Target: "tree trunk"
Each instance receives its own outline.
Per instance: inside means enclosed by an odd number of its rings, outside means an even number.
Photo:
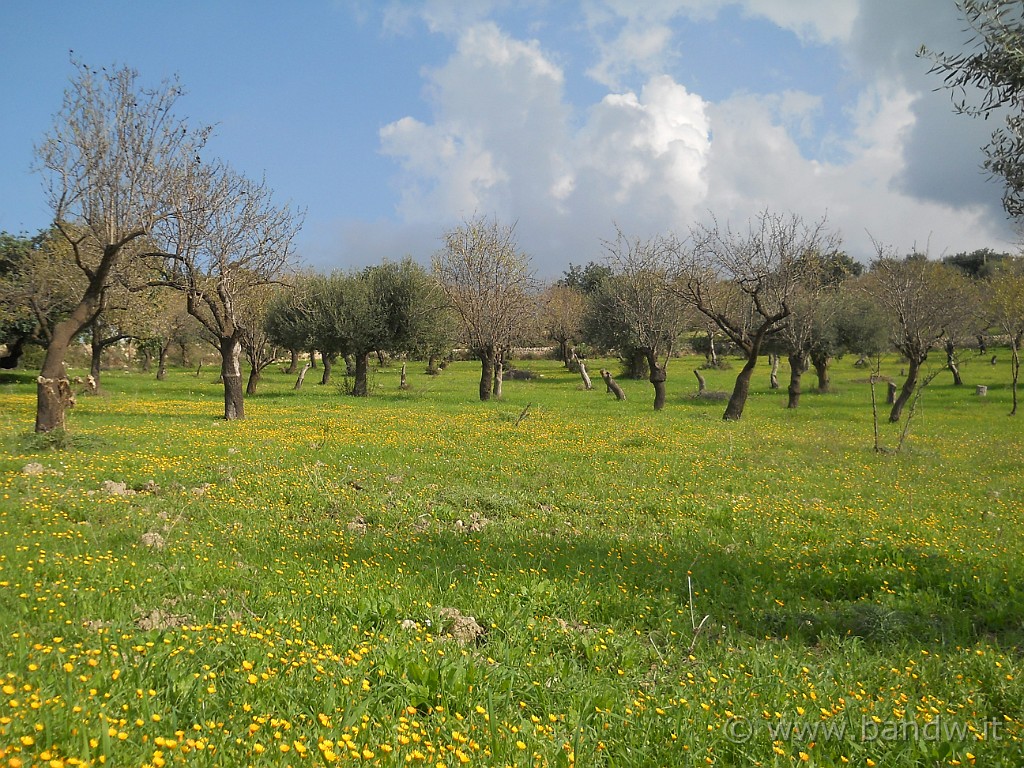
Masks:
[[[321,358],[323,365],[323,372],[320,384],[323,385],[327,385],[330,381],[335,355],[333,354],[327,354],[321,353]]]
[[[723,416],[723,420],[739,420],[742,415],[749,392],[750,381],[758,359],[757,353],[751,353],[737,377],[734,387]]]
[[[407,363],[403,362],[400,374],[400,390],[407,390],[409,387],[407,379]]]
[[[180,352],[181,362],[182,367],[186,368],[190,367],[190,364],[188,356],[188,343],[185,341],[179,341],[178,344]]]
[[[563,363],[564,366],[568,368],[569,366],[571,356],[569,350],[569,346],[568,339],[558,341],[559,347],[559,358]]]
[[[156,378],[158,381],[162,381],[166,379],[167,371],[167,361],[169,350],[169,345],[161,344],[158,355],[158,369],[156,374]]]
[[[100,381],[102,354],[105,348],[102,342],[101,333],[94,322],[91,332],[91,344],[90,373],[92,380],[92,386],[97,393],[100,388]]]
[[[37,407],[35,429],[37,434],[65,428],[65,410],[75,405],[75,399],[64,366],[64,357],[72,339],[81,328],[81,324],[72,319],[68,319],[57,324],[46,351],[42,368],[37,381]]]
[[[666,397],[667,364],[662,366],[654,353],[647,353],[647,359],[650,373],[649,380],[655,391],[654,410],[660,410],[664,408]]]
[[[239,360],[241,351],[241,346],[238,340],[231,336],[220,338],[221,368],[221,374],[224,390],[224,420],[239,420],[244,419],[244,401]]]
[[[894,402],[889,418],[889,423],[895,423],[899,422],[904,407],[912,395],[917,385],[920,367],[923,361],[914,357],[909,358],[908,374],[899,395]]]
[[[778,375],[779,361],[780,356],[776,354],[769,354],[769,361],[771,365],[770,376],[770,389],[779,389]]]
[[[1011,341],[1011,362],[1012,384],[1011,388],[1012,398],[1012,409],[1009,415],[1013,416],[1017,414],[1018,398],[1018,383],[1020,364],[1019,350],[1021,342],[1021,334],[1017,334]]]
[[[492,394],[495,399],[502,399],[503,395],[504,356],[500,355],[495,359],[493,385]]]
[[[356,372],[356,358],[352,355],[346,355],[342,357],[346,367],[346,376],[354,377]]]
[[[694,369],[694,373],[697,379],[698,383],[698,395],[703,394],[706,390],[706,382],[704,378],[698,369]]]
[[[893,405],[896,400],[896,395],[898,388],[895,383],[891,381],[887,383],[887,396],[886,403],[889,405]]]
[[[21,336],[7,345],[7,353],[2,357],[0,357],[0,369],[5,370],[13,370],[17,367],[24,350],[25,339]]]
[[[576,362],[586,391],[592,390],[592,382],[586,368],[584,361],[581,359],[577,358]]]
[[[719,363],[715,343],[714,331],[709,329],[708,332],[708,351],[707,360],[711,366],[717,368]]]
[[[426,374],[434,376],[439,375],[440,371],[437,364],[437,359],[436,355],[428,355],[427,363],[427,367]]]
[[[632,351],[627,359],[627,378],[639,380],[647,377],[648,373],[646,357],[642,351]]]
[[[824,393],[830,391],[830,379],[828,367],[829,361],[829,355],[817,354],[812,353],[811,358],[818,380],[818,391]]]
[[[152,354],[147,348],[143,347],[140,351],[142,356],[142,360],[141,371],[148,374],[151,370]]]
[[[296,374],[299,369],[299,349],[292,349],[290,352],[290,363],[288,368],[284,373],[291,374]]]
[[[300,390],[304,382],[305,377],[307,373],[311,368],[311,363],[307,362],[305,366],[300,371],[294,386],[294,390]]]
[[[481,401],[487,401],[491,399],[492,387],[495,374],[495,354],[493,350],[482,350],[479,355],[482,365],[481,377],[479,389],[479,396]]]
[[[380,368],[388,367],[390,363],[388,358],[386,354],[381,350],[376,351],[378,362]]]
[[[310,349],[309,352],[310,368],[314,370],[317,369],[316,354],[316,349]]]
[[[788,402],[787,406],[790,410],[798,408],[801,394],[801,378],[808,365],[805,354],[788,355],[788,360],[790,367],[790,381],[788,389]]]
[[[952,373],[954,386],[963,386],[963,381],[959,370],[954,343],[952,340],[947,340],[945,346],[947,357],[947,366]]]
[[[607,391],[614,393],[618,401],[622,401],[626,399],[625,394],[617,382],[615,382],[610,371],[603,369],[599,372],[606,384]]]
[[[257,385],[262,375],[256,366],[251,366],[249,375],[246,386],[245,393],[247,395],[254,395],[257,391]]]
[[[369,358],[370,352],[356,354],[354,357],[354,382],[351,394],[358,397],[368,397],[368,374]]]

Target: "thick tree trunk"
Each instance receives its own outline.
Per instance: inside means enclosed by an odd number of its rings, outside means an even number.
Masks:
[[[309,352],[310,367],[314,370],[317,369],[316,353],[316,349],[310,349]]]
[[[251,366],[249,375],[246,386],[245,393],[247,395],[254,395],[257,391],[257,386],[261,376],[260,371],[255,366]]]
[[[439,375],[440,370],[437,364],[437,359],[436,355],[428,355],[426,374],[434,376]]]
[[[356,358],[352,355],[345,355],[343,358],[346,368],[346,376],[353,377],[355,376],[356,368]]]
[[[320,384],[323,385],[327,385],[330,381],[335,355],[321,353],[321,358],[323,365],[323,372]]]
[[[236,338],[228,336],[220,338],[221,370],[221,377],[224,389],[224,420],[239,420],[244,419],[244,401],[240,363],[241,345]]]
[[[654,410],[660,410],[664,408],[666,397],[667,363],[664,365],[660,364],[657,358],[653,353],[648,353],[647,358],[650,373],[649,380],[655,391]]]
[[[924,361],[912,356],[909,361],[907,376],[899,395],[894,402],[889,418],[889,423],[895,423],[899,422],[904,407],[911,397],[917,385],[920,367]]]
[[[142,361],[141,370],[143,373],[147,373],[151,372],[152,354],[147,348],[141,348]]]
[[[188,356],[188,346],[187,342],[183,341],[179,341],[178,344],[180,352],[181,364],[184,369],[190,367],[190,364]]]
[[[158,355],[158,369],[156,374],[156,378],[158,381],[162,381],[166,379],[167,371],[167,361],[169,350],[169,346],[165,345],[161,345]]]
[[[706,382],[704,378],[698,369],[694,369],[694,373],[697,379],[698,383],[698,395],[703,394],[706,390]]]
[[[495,374],[495,354],[493,350],[483,350],[479,354],[482,366],[479,390],[479,396],[481,401],[489,401],[491,398],[493,382]]]
[[[947,366],[952,374],[954,386],[963,386],[963,381],[959,369],[956,354],[955,346],[952,340],[947,340],[945,346],[947,357]]]
[[[788,355],[788,360],[790,367],[790,381],[788,389],[788,402],[787,407],[791,409],[798,409],[801,393],[801,378],[803,373],[807,370],[808,362],[804,354]]]
[[[738,375],[726,409],[723,415],[723,420],[737,420],[741,418],[749,392],[750,381],[757,363],[758,355],[752,352],[748,357],[747,361]]]
[[[75,401],[64,366],[64,357],[72,339],[79,331],[82,325],[71,318],[56,325],[46,352],[42,368],[37,381],[37,406],[35,432],[40,433],[65,428],[65,410],[74,406]]]
[[[570,363],[570,359],[569,344],[567,339],[558,341],[559,349],[559,358],[563,363],[564,366],[568,368]]]
[[[830,379],[828,367],[829,363],[829,355],[811,354],[811,360],[816,372],[818,383],[818,391],[824,393],[830,391]]]
[[[891,381],[887,383],[887,395],[886,404],[893,405],[896,401],[896,395],[898,388],[895,383]]]
[[[299,369],[299,349],[292,349],[290,352],[290,363],[288,368],[284,373],[291,374],[296,374]]]
[[[582,359],[577,358],[576,362],[586,391],[592,390],[592,381],[587,371],[585,363]]]
[[[780,355],[776,354],[769,354],[769,361],[771,365],[770,374],[770,389],[779,389],[778,372]]]
[[[626,399],[625,393],[614,379],[610,371],[603,369],[600,372],[602,379],[606,382],[607,391],[615,394],[617,400],[622,401]]]
[[[502,354],[495,359],[492,394],[495,399],[502,399],[503,395],[504,358]]]
[[[298,375],[297,379],[294,386],[294,390],[300,390],[304,382],[305,377],[307,373],[311,368],[311,363],[307,362],[305,366],[301,370]]]
[[[354,382],[351,394],[358,397],[368,397],[368,382],[369,352],[358,354],[354,356]]]

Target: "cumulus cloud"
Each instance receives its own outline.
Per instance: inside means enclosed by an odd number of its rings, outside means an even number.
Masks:
[[[400,214],[405,224],[443,226],[476,212],[518,221],[521,244],[536,255],[542,274],[556,274],[569,263],[600,257],[599,241],[616,223],[633,235],[669,230],[682,231],[709,212],[738,224],[767,207],[817,218],[826,213],[855,256],[868,258],[872,237],[904,247],[930,240],[935,253],[1010,242],[1011,235],[998,209],[999,189],[985,184],[977,170],[980,155],[972,121],[950,115],[947,96],[934,93],[923,62],[914,58],[916,30],[904,17],[928,18],[928,0],[907,0],[912,9],[880,0],[839,3],[831,16],[815,5],[786,0],[744,0],[743,13],[762,16],[806,39],[838,45],[849,72],[851,99],[831,136],[818,136],[824,107],[822,95],[796,89],[770,94],[739,93],[713,104],[685,88],[671,73],[673,18],[713,16],[719,4],[696,0],[633,2],[604,0],[585,4],[587,24],[614,42],[633,34],[636,46],[598,45],[592,75],[607,85],[606,93],[590,105],[569,105],[565,75],[555,56],[535,41],[517,39],[490,21],[464,26],[445,65],[425,72],[425,93],[432,115],[426,122],[404,116],[381,129],[381,147],[399,165]],[[953,16],[920,28],[941,46],[955,36],[956,21]],[[645,73],[636,88],[618,86],[619,82]]]

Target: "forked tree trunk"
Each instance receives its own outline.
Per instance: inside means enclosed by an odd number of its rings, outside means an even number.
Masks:
[[[354,356],[354,382],[351,394],[358,397],[368,397],[368,380],[369,352],[365,353],[359,353]]]
[[[312,367],[310,362],[307,362],[305,366],[300,371],[294,386],[294,390],[300,390],[304,382],[305,377],[307,373]]]
[[[244,401],[240,363],[241,345],[236,338],[229,336],[220,338],[221,368],[221,377],[224,389],[224,420],[239,420],[244,419]]]
[[[750,383],[758,358],[757,353],[751,353],[737,377],[735,384],[723,416],[723,420],[737,420],[741,418],[749,392]]]
[[[495,374],[495,354],[493,350],[483,350],[478,353],[482,365],[481,378],[479,388],[479,396],[481,401],[489,401],[491,398],[493,382]]]
[[[889,418],[889,423],[896,423],[900,420],[904,407],[911,397],[916,387],[919,375],[920,367],[924,360],[916,357],[910,357],[908,367],[908,374],[899,395],[894,402]]]
[[[830,391],[830,379],[828,366],[829,364],[829,355],[815,354],[812,353],[811,358],[818,380],[818,391],[824,393]]]
[[[581,359],[577,358],[576,361],[586,391],[592,390],[592,383],[586,368],[585,362]]]
[[[655,391],[654,410],[660,410],[664,408],[666,397],[666,386],[667,372],[666,365],[660,364],[656,356],[652,353],[648,353],[647,358],[650,373],[649,380]]]
[[[156,378],[158,381],[162,381],[166,379],[167,371],[167,361],[169,350],[169,345],[161,344],[158,355],[158,369],[156,374]]]
[[[790,367],[790,381],[788,389],[788,402],[787,406],[790,410],[798,408],[801,394],[801,378],[808,366],[807,358],[804,354],[788,355],[788,360]]]
[[[603,369],[600,372],[602,379],[606,382],[607,391],[614,393],[618,401],[622,401],[626,399],[625,393],[614,379],[610,371]]]
[[[707,357],[709,364],[713,367],[718,367],[718,358],[715,343],[715,338],[713,330],[708,329],[708,353]]]

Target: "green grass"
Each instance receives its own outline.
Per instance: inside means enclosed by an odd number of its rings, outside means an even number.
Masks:
[[[940,375],[925,392],[902,454],[874,453],[867,373],[846,359],[835,362],[833,394],[806,393],[798,411],[785,410],[786,391],[767,389],[767,366],[759,368],[743,421],[721,422],[724,403],[693,399],[695,358],[671,362],[668,407],[655,414],[649,384],[622,380],[628,399],[621,403],[548,361],[519,363],[544,375],[533,381],[506,381],[503,402],[476,402],[478,364],[456,363],[437,378],[410,364],[411,391],[398,391],[398,366],[375,372],[371,399],[352,399],[308,376],[303,392],[292,392],[293,377],[271,371],[247,404],[245,422],[221,422],[222,393],[210,375],[178,370],[162,383],[140,373],[104,373],[104,395],[80,397],[65,435],[46,441],[33,436],[34,374],[0,375],[0,655],[0,765],[325,765],[329,763],[630,766],[741,765],[1020,765],[1024,757],[1022,498],[1020,420],[1009,418],[1008,371],[978,358],[961,366],[966,381],[990,385],[986,399]],[[452,638],[450,608],[475,618],[486,634],[464,645]],[[736,370],[704,372],[711,389],[728,390]],[[882,424],[884,443],[895,446],[899,428]],[[134,494],[111,493],[104,481],[124,483]],[[899,362],[889,359],[881,372],[898,375]]]

